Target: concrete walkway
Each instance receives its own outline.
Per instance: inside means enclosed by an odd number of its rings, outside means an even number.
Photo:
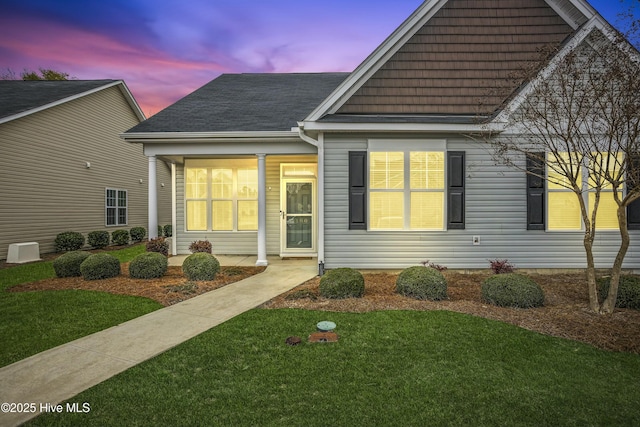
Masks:
[[[36,413],[12,413],[0,412],[0,426],[16,426],[40,414],[41,404],[57,404],[109,378],[159,354],[209,329],[261,304],[317,275],[317,260],[291,260],[283,261],[275,257],[269,259],[269,265],[264,272],[246,279],[171,306],[167,307],[105,330],[43,352],[0,369],[0,403],[35,403]],[[221,265],[255,265],[256,257],[230,257],[218,256]],[[175,265],[181,263],[184,257],[171,257],[171,264]]]

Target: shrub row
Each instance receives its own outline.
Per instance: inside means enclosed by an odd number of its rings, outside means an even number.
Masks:
[[[94,280],[111,278],[119,275],[121,271],[119,260],[110,254],[104,253],[91,254],[83,251],[70,251],[53,260],[53,266],[57,277],[77,277],[81,276],[86,280]],[[190,281],[213,281],[220,270],[220,265],[218,261],[212,254],[203,252],[196,252],[185,259],[182,268],[185,275]],[[166,256],[160,253],[151,251],[136,256],[129,264],[129,274],[131,278],[149,279],[162,277],[168,269],[168,261]],[[158,241],[165,238],[157,238],[150,242]]]
[[[492,276],[485,280],[481,287],[482,298],[485,302],[500,306],[524,308],[538,307],[544,305],[544,294],[542,288],[529,277],[514,273],[505,273]],[[443,300],[448,298],[446,277],[438,269],[426,266],[415,266],[403,270],[398,276],[396,283],[396,292],[404,296],[421,300]],[[355,298],[363,296],[365,291],[364,279],[359,272],[350,268],[338,268],[329,271],[321,278],[319,288],[320,296],[327,298]]]
[[[58,234],[54,241],[55,248],[57,252],[63,252],[76,251],[82,248],[86,243],[93,248],[100,249],[108,246],[110,242],[120,246],[128,244],[130,240],[136,243],[142,242],[146,235],[146,229],[143,227],[134,227],[129,230],[120,229],[114,230],[111,234],[107,231],[103,230],[89,232],[86,241],[83,234],[78,232],[70,231],[63,232]]]

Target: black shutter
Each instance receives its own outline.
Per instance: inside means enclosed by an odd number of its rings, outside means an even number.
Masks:
[[[527,155],[526,161],[527,175],[527,230],[545,230],[545,182],[543,178],[545,172],[543,160],[545,153],[532,153]]]
[[[453,151],[447,153],[447,169],[448,173],[447,188],[447,229],[465,229],[465,152],[459,152]]]
[[[366,185],[367,181],[366,177],[367,165],[367,151],[349,151],[349,230],[367,230],[367,214],[366,205],[367,187]]]
[[[640,230],[640,199],[637,199],[627,206],[627,226],[629,230]],[[628,174],[626,175],[634,174],[633,178],[629,177],[627,184],[627,188],[636,188],[640,183],[638,183],[639,179],[637,170],[638,171],[640,167],[640,158],[637,154],[629,157]]]

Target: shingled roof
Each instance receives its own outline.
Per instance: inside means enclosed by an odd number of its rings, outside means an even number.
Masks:
[[[0,119],[16,115],[30,111],[101,87],[116,82],[116,80],[77,80],[55,81],[40,81],[2,80],[0,83]]]
[[[180,132],[197,133],[206,132],[267,131],[288,131],[304,118],[321,102],[347,77],[348,73],[295,73],[291,74],[226,74],[222,75],[126,132],[127,133]]]

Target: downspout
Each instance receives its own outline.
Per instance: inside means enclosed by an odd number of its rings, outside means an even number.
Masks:
[[[304,125],[302,122],[298,122],[298,133],[300,138],[304,141],[312,145],[317,147],[317,154],[318,158],[317,165],[318,172],[317,181],[317,193],[318,200],[317,204],[318,208],[318,231],[317,246],[318,244],[317,256],[319,267],[319,275],[324,274],[324,187],[325,183],[324,170],[324,134],[320,133],[317,140],[306,134],[304,130]]]

